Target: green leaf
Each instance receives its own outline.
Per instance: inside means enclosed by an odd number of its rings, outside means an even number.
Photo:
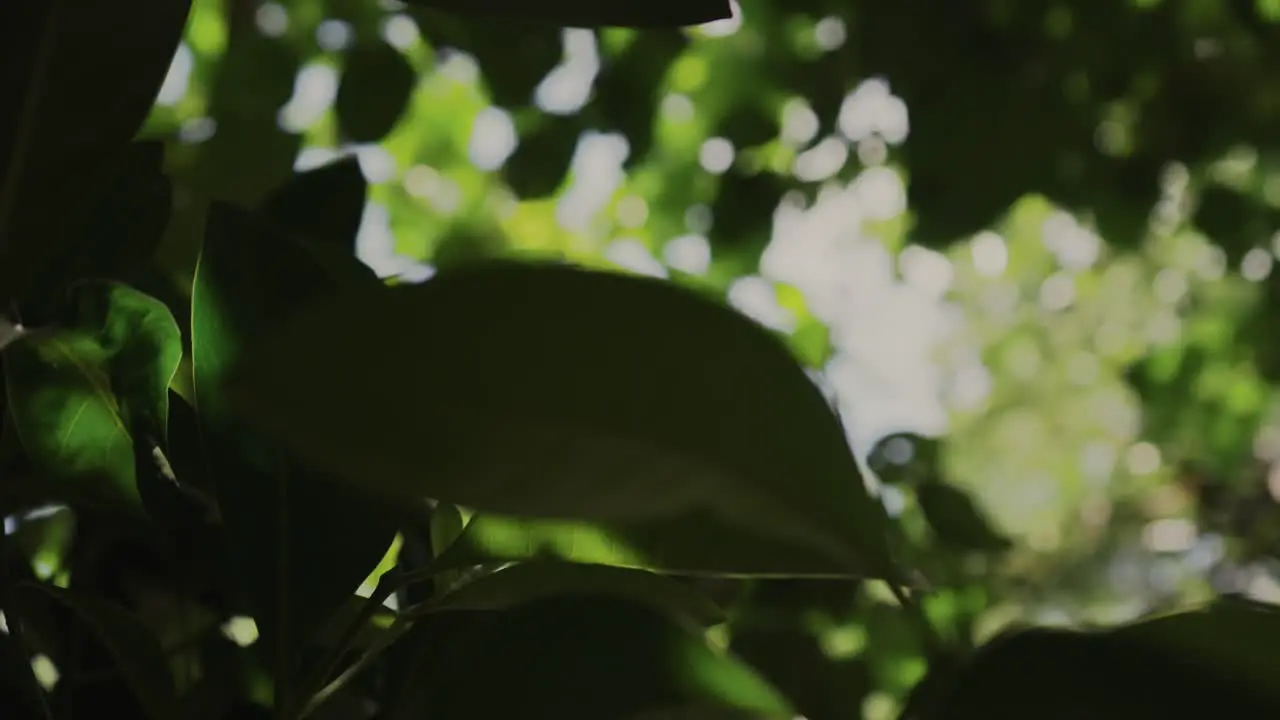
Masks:
[[[356,239],[364,212],[368,185],[356,157],[350,156],[309,171],[296,174],[291,180],[268,197],[262,207],[262,212],[288,230],[308,239],[330,245],[354,257],[356,253]]]
[[[693,25],[731,17],[731,12],[728,0],[620,0],[613,2],[600,2],[592,0],[552,0],[535,3],[522,2],[518,0],[410,0],[411,5],[445,10],[463,15],[472,15],[482,17],[527,19],[550,25],[581,27],[617,26],[624,27],[675,27]]]
[[[723,522],[708,513],[692,513],[678,517],[633,524],[611,524],[549,520],[535,520],[488,514],[474,515],[459,538],[435,561],[439,570],[464,568],[474,565],[535,559],[553,559],[699,576],[762,577],[849,577],[855,575],[846,566],[810,549],[764,538],[748,530]]]
[[[136,616],[124,608],[98,598],[41,584],[29,583],[17,586],[21,593],[44,593],[69,609],[86,624],[115,660],[116,667],[123,676],[152,720],[174,720],[180,717],[180,707],[170,666],[158,640],[148,627]]]
[[[470,582],[449,593],[431,607],[438,610],[502,610],[543,598],[565,595],[613,595],[645,604],[696,625],[710,626],[725,621],[724,611],[692,585],[648,571],[607,566],[553,562],[532,562],[513,565]]]
[[[1008,539],[993,529],[982,511],[967,493],[951,485],[936,480],[916,486],[916,499],[927,521],[939,540],[943,543],[959,549],[986,552],[996,552],[1008,549],[1012,545]]]
[[[96,242],[99,238],[71,232],[81,220],[80,203],[93,204],[149,112],[180,41],[190,6],[189,0],[144,0],[126,5],[66,2],[59,0],[7,8],[0,29],[0,46],[5,49],[5,70],[0,83],[0,168],[5,169],[0,177],[0,306],[32,289],[39,289],[51,264]],[[92,108],[92,122],[86,122],[85,108]]]
[[[287,705],[289,684],[300,663],[299,654],[381,560],[394,538],[398,517],[389,507],[339,484],[243,429],[242,417],[228,404],[225,387],[226,371],[237,360],[242,349],[269,333],[282,316],[334,292],[341,284],[294,239],[275,232],[255,214],[218,202],[211,207],[203,252],[197,268],[192,301],[192,336],[195,403],[200,419],[206,461],[211,472],[231,552],[255,608],[255,616],[281,684],[279,696]],[[340,416],[328,415],[333,422],[342,423]]]
[[[741,314],[692,292],[664,281],[550,264],[498,262],[442,272],[425,284],[357,292],[309,307],[281,327],[244,369],[242,394],[253,420],[288,441],[298,451],[353,483],[399,498],[430,497],[498,514],[633,523],[706,511],[728,523],[825,553],[851,571],[896,578],[886,541],[887,517],[865,488],[843,429],[824,397],[778,338]],[[296,364],[322,336],[330,349]],[[329,411],[361,420],[354,424],[329,422]]]
[[[406,638],[417,646],[410,676],[418,678],[400,698],[391,716],[398,720],[425,716],[428,711],[433,720],[451,720],[455,718],[552,717],[568,720],[606,720],[628,718],[642,712],[693,703],[732,708],[789,718],[794,716],[784,699],[755,673],[731,657],[710,648],[703,639],[660,612],[641,604],[604,596],[598,597],[559,597],[531,602],[512,610],[497,612],[457,612],[427,618]]]
[[[393,129],[407,107],[417,82],[417,72],[400,51],[380,41],[375,43],[357,44],[346,52],[343,70],[334,105],[340,132],[348,141],[356,143],[371,143],[379,141]]]
[[[136,509],[139,498],[135,481],[133,432],[138,428],[150,428],[163,437],[168,415],[168,389],[182,356],[181,338],[175,320],[163,303],[124,285],[107,282],[89,282],[74,287],[66,326],[27,333],[4,350],[6,387],[15,428],[34,466],[59,484],[58,492],[69,502]]]

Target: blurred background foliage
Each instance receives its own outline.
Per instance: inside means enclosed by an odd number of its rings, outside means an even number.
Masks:
[[[934,589],[925,609],[952,641],[971,646],[1011,623],[1112,622],[1226,592],[1280,601],[1280,410],[1273,388],[1280,375],[1280,275],[1272,271],[1280,245],[1280,8],[1276,0],[1203,0],[904,2],[739,0],[734,18],[683,31],[580,30],[465,20],[384,0],[199,0],[143,135],[168,140],[166,168],[175,180],[175,214],[159,260],[173,296],[188,286],[209,197],[257,205],[292,173],[354,154],[370,186],[356,252],[383,277],[419,283],[439,267],[494,255],[541,254],[655,275],[701,287],[783,334],[830,391],[886,502],[919,548],[915,562]],[[893,716],[926,669],[919,637],[879,588],[826,581],[770,580],[721,588],[739,603],[722,639],[790,694],[809,719]],[[41,575],[56,575],[68,533],[56,516],[22,528]],[[330,208],[309,208],[322,228]]]

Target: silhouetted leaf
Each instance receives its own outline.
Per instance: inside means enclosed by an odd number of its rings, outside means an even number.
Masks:
[[[261,338],[281,317],[335,291],[339,284],[294,239],[276,234],[255,215],[224,204],[214,204],[192,294],[192,337],[196,398],[207,461],[212,472],[232,555],[256,607],[255,615],[276,669],[287,679],[297,667],[299,652],[376,566],[388,548],[396,530],[396,516],[390,509],[300,464],[262,440],[245,432],[238,414],[226,404],[225,375],[244,347]]]
[[[516,0],[411,0],[410,4],[441,9],[460,14],[486,17],[528,19],[551,25],[582,27],[615,26],[644,27],[673,27],[693,25],[730,17],[731,12],[728,0],[620,0],[613,2],[596,2],[592,0],[547,0],[533,4]]]
[[[916,498],[927,521],[941,543],[960,549],[988,552],[1006,550],[1011,544],[1008,539],[995,531],[967,493],[951,485],[936,480],[916,486]]]
[[[516,564],[467,583],[444,596],[433,608],[440,610],[497,610],[506,609],[542,598],[566,595],[610,595],[645,604],[695,625],[713,625],[725,621],[724,611],[693,586],[649,571],[597,565],[556,562],[529,562]]]
[[[348,141],[358,143],[378,142],[392,130],[408,105],[417,81],[417,72],[400,51],[384,42],[358,44],[345,52],[343,70],[334,105],[340,131]]]
[[[886,547],[884,510],[866,493],[842,427],[824,397],[778,338],[745,317],[691,291],[657,280],[548,264],[495,263],[441,273],[425,284],[354,293],[309,307],[271,338],[245,370],[243,394],[255,420],[352,483],[404,498],[430,497],[497,513],[629,522],[667,518],[701,510],[754,531],[825,552],[851,570],[890,577],[896,572]],[[322,335],[330,338],[331,351],[295,364]],[[361,419],[357,425],[327,421],[326,411]]]
[[[0,165],[0,287],[0,305],[40,285],[51,262],[95,245],[100,238],[70,231],[83,219],[78,208],[92,205],[125,156],[130,142],[147,116],[180,41],[190,5],[189,0],[146,0],[125,6],[58,2],[6,5],[0,18],[0,47],[4,48],[4,72],[0,74]],[[92,122],[86,121],[85,108],[92,108]]]
[[[1229,266],[1236,266],[1250,249],[1266,245],[1279,226],[1273,220],[1272,214],[1260,199],[1251,197],[1232,189],[1216,185],[1203,189],[1193,219],[1196,225],[1224,250]]]
[[[180,716],[178,699],[172,674],[166,657],[157,638],[138,617],[124,608],[94,597],[42,584],[19,585],[21,593],[43,593],[69,608],[80,621],[84,622],[115,660],[116,666],[153,720],[172,720]]]
[[[754,712],[767,717],[794,717],[785,700],[745,665],[707,646],[702,638],[645,605],[606,597],[560,597],[531,602],[518,608],[500,612],[456,612],[427,619],[407,638],[417,646],[412,674],[419,682],[411,683],[390,716],[398,720],[429,715],[438,720],[486,717],[553,717],[568,720],[621,720],[648,710],[658,710],[693,702]]]
[[[272,193],[263,204],[262,212],[273,219],[283,228],[305,238],[330,245],[352,256],[356,254],[356,239],[364,212],[368,185],[356,157],[350,156],[311,170],[297,174],[286,184]]]
[[[522,137],[515,151],[502,167],[502,177],[516,195],[523,199],[538,199],[553,195],[565,180],[583,128],[580,122],[575,118],[544,116],[537,119],[535,130]]]
[[[135,509],[138,501],[134,467],[134,427],[165,428],[168,414],[168,388],[182,355],[181,339],[175,320],[162,303],[123,285],[96,281],[76,286],[67,326],[28,333],[5,349],[5,373],[9,406],[17,432],[33,464],[59,485],[57,492],[69,501]]]

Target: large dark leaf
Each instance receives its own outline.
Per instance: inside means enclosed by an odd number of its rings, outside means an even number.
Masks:
[[[135,434],[138,428],[149,428],[162,438],[168,417],[168,388],[182,356],[181,338],[174,318],[161,302],[126,286],[105,281],[77,285],[65,326],[28,333],[4,349],[5,375],[9,409],[19,436],[34,466],[59,484],[57,492],[65,502],[136,508],[138,501],[134,462]]]
[[[89,628],[110,654],[142,706],[153,720],[173,720],[179,717],[179,703],[171,670],[167,659],[157,638],[139,618],[124,608],[112,604],[102,599],[41,584],[25,584],[18,587],[22,593],[44,593],[71,610],[73,614]]]
[[[693,25],[730,17],[731,12],[728,0],[616,0],[612,2],[601,2],[597,0],[550,0],[534,3],[517,0],[412,0],[409,4],[446,10],[460,14],[484,17],[528,19],[554,25],[582,27],[615,26],[644,27],[675,27]]]
[[[39,286],[50,263],[95,244],[99,238],[70,232],[80,220],[75,204],[91,204],[108,181],[150,109],[181,38],[190,4],[188,0],[144,0],[127,4],[51,1],[34,3],[5,3],[0,13],[0,159],[0,303]]]
[[[407,720],[428,715],[434,719],[539,717],[569,720],[621,720],[645,712],[698,702],[757,713],[757,717],[794,717],[783,698],[744,664],[707,646],[704,640],[655,610],[639,604],[607,597],[562,597],[531,602],[513,610],[498,612],[458,612],[430,618],[406,638],[418,646],[411,676],[419,680],[408,684],[390,717]]]
[[[398,497],[429,497],[502,514],[626,523],[673,517],[704,510],[727,522],[826,553],[852,571],[894,578],[883,509],[867,494],[841,425],[824,397],[776,336],[729,308],[663,281],[550,264],[491,263],[442,273],[423,285],[358,292],[313,305],[279,330],[245,368],[242,393],[255,421],[283,437],[302,453],[359,485]],[[309,352],[316,338],[325,337],[329,350],[318,355]]]
[[[1200,611],[1176,614],[1103,632],[1079,632],[1039,629],[1014,632],[997,638],[940,685],[938,694],[920,709],[920,716],[932,720],[963,720],[979,717],[997,720],[1034,717],[1052,720],[1088,717],[1106,720],[1147,720],[1200,717],[1199,708],[1221,717],[1274,717],[1280,710],[1280,693],[1276,690],[1277,656],[1273,649],[1280,640],[1280,616],[1274,608],[1228,600]]]
[[[240,417],[228,406],[225,390],[226,371],[247,345],[260,339],[284,314],[335,291],[339,284],[293,239],[273,230],[266,220],[227,204],[213,205],[193,291],[192,320],[195,390],[205,449],[233,556],[256,607],[255,614],[276,670],[287,684],[298,666],[298,654],[376,566],[392,540],[397,524],[393,512],[350,488],[339,485],[244,431]]]

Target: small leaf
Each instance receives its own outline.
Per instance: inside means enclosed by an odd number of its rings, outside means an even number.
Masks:
[[[502,177],[514,193],[522,199],[539,199],[553,195],[565,180],[576,148],[583,130],[582,122],[576,117],[543,116],[539,120],[539,124],[523,137],[511,157],[507,160],[502,169]]]
[[[695,625],[709,626],[725,621],[724,611],[693,586],[652,572],[607,566],[556,562],[532,562],[517,564],[474,580],[449,593],[432,607],[439,610],[502,610],[543,598],[565,595],[611,595],[645,604]]]
[[[549,264],[498,262],[445,271],[422,285],[360,291],[313,305],[290,319],[243,368],[243,397],[254,421],[277,433],[300,452],[351,482],[402,499],[428,497],[498,514],[635,523],[707,510],[720,520],[828,554],[851,571],[895,578],[899,574],[888,553],[884,509],[868,495],[843,430],[825,398],[777,337],[740,314],[691,291],[658,280]],[[328,339],[330,350],[317,356],[309,351],[320,336]],[[332,422],[331,411],[359,422]]]
[[[854,574],[841,564],[809,549],[762,538],[747,530],[720,521],[706,513],[693,513],[679,517],[634,524],[609,524],[547,520],[534,520],[487,514],[473,516],[463,532],[435,562],[436,569],[459,569],[481,564],[538,559],[558,559],[566,561],[655,570],[668,573],[701,576],[758,577],[849,577]]]
[[[556,597],[532,602],[504,612],[456,612],[427,618],[406,638],[416,645],[411,676],[420,680],[409,684],[390,717],[397,719],[423,717],[428,711],[433,720],[530,717],[572,720],[621,720],[643,712],[696,703],[789,718],[794,716],[783,697],[746,666],[706,645],[704,640],[663,614],[644,605],[609,597]]]
[[[36,468],[59,483],[59,491],[68,501],[136,509],[138,497],[135,479],[133,429],[139,427],[165,428],[168,414],[168,388],[183,353],[177,323],[162,303],[126,286],[105,281],[80,284],[75,288],[68,326],[28,333],[5,349],[5,376],[10,409],[19,438]]]
[[[0,46],[5,49],[5,71],[0,80],[0,168],[5,168],[0,195],[0,307],[31,289],[39,290],[51,264],[98,241],[98,237],[70,232],[82,219],[82,204],[92,205],[124,156],[152,106],[181,39],[190,6],[189,0],[143,0],[125,5],[90,3],[44,2],[6,9],[4,22],[0,24]],[[85,108],[93,108],[93,122],[85,122]]]
[[[1008,549],[1011,544],[1009,540],[994,530],[987,519],[968,494],[952,485],[932,480],[916,487],[916,498],[927,521],[941,542],[959,549],[986,552],[995,552]]]
[[[242,349],[272,329],[281,316],[334,292],[342,284],[295,239],[275,232],[255,214],[217,202],[211,207],[203,252],[197,268],[192,301],[192,339],[194,383],[206,461],[211,472],[230,551],[255,607],[255,615],[282,690],[277,697],[286,697],[302,652],[381,560],[392,542],[399,519],[394,511],[304,465],[244,429],[242,417],[229,405],[225,393],[226,369],[236,361]],[[349,263],[359,263],[353,258],[333,257]]]
[[[262,207],[263,214],[274,219],[281,227],[305,238],[333,246],[352,256],[356,255],[356,241],[364,211],[368,185],[356,157],[351,156],[296,175],[266,199]]]
[[[463,15],[471,15],[483,18],[519,18],[552,25],[578,27],[618,26],[623,27],[676,27],[694,25],[731,17],[731,10],[728,0],[620,0],[613,2],[599,2],[595,0],[551,0],[535,3],[523,2],[519,0],[410,0],[411,5],[445,10]]]
[[[340,131],[347,140],[356,143],[371,143],[379,141],[393,129],[408,105],[417,81],[417,72],[400,51],[383,42],[356,45],[346,52],[344,65],[334,105]]]
[[[22,593],[44,593],[68,608],[87,625],[115,660],[116,667],[125,678],[152,720],[173,720],[181,716],[173,677],[166,657],[158,640],[147,626],[136,616],[124,608],[97,598],[41,584],[29,583],[17,586]]]

